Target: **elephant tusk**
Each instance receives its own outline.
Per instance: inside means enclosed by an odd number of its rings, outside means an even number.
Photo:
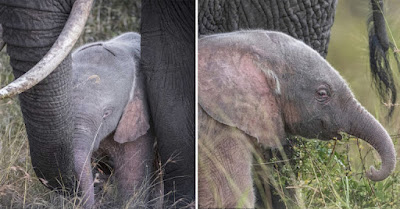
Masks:
[[[42,59],[31,69],[23,75],[9,84],[5,87],[0,90],[0,99],[11,97],[15,95],[23,92],[29,89],[47,77],[51,72],[55,70],[60,63],[67,57],[69,53],[78,39],[85,25],[92,6],[93,0],[77,0],[74,4],[72,8],[71,13],[61,33],[52,47]]]

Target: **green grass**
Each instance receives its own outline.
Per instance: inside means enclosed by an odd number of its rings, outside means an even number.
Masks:
[[[300,202],[307,208],[400,208],[400,202],[397,197],[400,195],[399,172],[397,171],[385,180],[380,182],[374,182],[365,177],[365,172],[372,164],[379,169],[379,159],[369,145],[359,139],[349,138],[347,136],[341,141],[320,142],[320,141],[299,139],[294,148],[296,155],[292,159],[292,167],[288,164],[277,163],[276,158],[272,158],[267,166],[269,170],[272,170],[273,181],[277,182],[278,190],[285,200],[290,204],[298,205],[298,201],[294,201],[291,196],[285,195],[282,186],[286,186],[288,190],[297,190],[300,194]],[[297,174],[293,180],[293,173]],[[263,178],[271,178],[269,175]]]

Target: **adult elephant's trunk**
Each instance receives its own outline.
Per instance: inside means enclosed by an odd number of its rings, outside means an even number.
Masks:
[[[367,111],[357,102],[355,102],[356,108],[350,108],[358,111],[353,111],[347,115],[351,118],[348,128],[346,132],[362,139],[369,143],[380,155],[382,162],[381,170],[376,170],[372,165],[370,170],[366,174],[368,178],[374,181],[379,181],[383,180],[389,176],[395,168],[396,160],[396,154],[393,143],[389,135],[380,123]]]
[[[69,37],[59,34],[69,34],[65,30],[61,31],[67,23],[80,18],[86,19],[86,17],[73,16],[69,13],[88,14],[83,11],[71,11],[72,7],[77,8],[84,8],[83,3],[91,5],[91,1],[77,0],[73,6],[71,1],[62,1],[52,4],[48,4],[41,1],[19,1],[0,1],[0,23],[3,27],[3,37],[7,45],[7,51],[10,56],[10,61],[15,78],[20,78],[33,67],[48,69],[44,74],[40,70],[41,78],[35,82],[45,79],[19,96],[28,138],[32,163],[36,174],[44,185],[53,189],[65,188],[69,190],[73,188],[74,182],[71,135],[72,131],[72,110],[70,102],[71,96],[71,57],[67,48],[61,43],[67,43],[70,47]],[[14,91],[8,88],[3,91],[4,95]],[[33,85],[22,82],[24,89]],[[47,61],[53,69],[49,69],[43,60]],[[60,58],[59,54],[63,54],[65,58]],[[74,25],[74,33],[78,33]],[[55,47],[62,51],[54,51]],[[54,71],[46,77],[50,71]]]
[[[93,0],[76,0],[74,4],[70,15],[66,23],[62,30],[54,44],[44,57],[30,70],[2,89],[0,89],[0,99],[13,96],[29,89],[41,81],[54,71],[59,64],[67,57],[78,39],[83,29],[90,11]],[[40,16],[39,12],[31,16]],[[36,5],[34,6],[42,7],[44,5]],[[47,27],[48,25],[44,23],[43,27]],[[41,28],[44,30],[49,30],[46,28]]]

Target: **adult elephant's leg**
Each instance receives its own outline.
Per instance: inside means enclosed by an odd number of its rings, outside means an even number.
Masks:
[[[146,85],[152,118],[162,163],[165,165],[164,189],[168,204],[176,203],[179,208],[194,200],[194,185],[195,181],[194,172],[195,168],[194,109],[194,81],[195,77],[194,54],[194,27],[195,21],[194,16],[195,0],[183,1],[148,0],[142,3],[142,20],[141,31],[142,35],[141,48],[141,68],[146,76]]]
[[[73,188],[74,182],[71,136],[72,125],[71,120],[70,90],[71,86],[71,59],[68,55],[63,62],[45,79],[34,87],[20,95],[21,108],[24,118],[29,141],[31,158],[33,166],[37,175],[45,186],[56,189],[63,188],[69,189]],[[8,46],[7,50],[15,77],[19,77],[33,67],[49,50],[58,37],[65,25],[75,1],[67,1],[53,2],[35,0],[15,1],[0,0],[0,22],[3,26],[3,37]]]

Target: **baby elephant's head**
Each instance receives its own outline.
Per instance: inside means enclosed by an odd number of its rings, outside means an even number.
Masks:
[[[382,161],[382,168],[378,171],[373,168],[366,175],[373,180],[383,180],[392,172],[395,166],[395,151],[391,138],[379,122],[358,103],[348,86],[336,70],[331,67],[318,53],[303,43],[282,33],[261,31],[243,31],[231,33],[209,36],[200,40],[199,49],[199,101],[202,108],[212,117],[222,123],[239,128],[266,146],[278,146],[287,135],[293,135],[324,140],[341,139],[340,132],[345,132],[360,138],[372,145],[380,154]]]
[[[73,111],[72,121],[74,125],[72,136],[73,144],[74,170],[79,183],[80,190],[84,192],[83,197],[89,199],[84,201],[89,205],[94,203],[94,184],[91,165],[91,156],[101,145],[115,162],[119,162],[129,153],[135,153],[127,164],[127,167],[140,164],[135,171],[130,171],[135,178],[142,178],[146,170],[146,161],[148,157],[144,153],[151,153],[148,149],[151,140],[142,142],[150,138],[143,137],[150,128],[149,119],[144,91],[143,79],[137,72],[140,54],[140,35],[132,32],[123,34],[108,41],[89,44],[81,47],[72,54],[73,74],[73,97],[72,101]],[[123,176],[127,173],[122,171],[119,163],[115,168],[117,176]],[[134,181],[128,181],[124,184],[129,186],[121,186],[120,189],[132,186]],[[142,137],[136,147],[127,142],[133,142]],[[135,152],[141,148],[144,150]],[[101,144],[102,139],[106,142]],[[113,142],[111,136],[117,143]]]
[[[98,42],[86,45],[78,49],[72,54],[73,64],[73,92],[74,120],[75,128],[74,139],[75,147],[82,149],[87,149],[96,150],[101,140],[116,130],[115,140],[121,143],[133,140],[146,133],[149,128],[148,118],[149,118],[144,96],[144,85],[138,72],[138,68],[140,56],[140,35],[136,33],[131,32],[123,34],[106,42]]]
[[[308,138],[315,138],[323,140],[337,139],[341,139],[340,132],[345,132],[364,139],[372,134],[366,134],[367,129],[373,125],[373,132],[380,130],[386,134],[386,132],[382,127],[357,101],[346,83],[336,70],[331,67],[318,53],[303,43],[285,35],[274,33],[268,34],[271,39],[276,41],[280,48],[278,66],[274,70],[261,67],[261,70],[266,71],[271,70],[276,73],[281,89],[281,94],[277,97],[281,106],[281,110],[286,133],[293,135],[299,135]],[[260,58],[258,62],[265,63],[272,63],[267,60]],[[361,120],[365,122],[364,127],[359,127]]]

